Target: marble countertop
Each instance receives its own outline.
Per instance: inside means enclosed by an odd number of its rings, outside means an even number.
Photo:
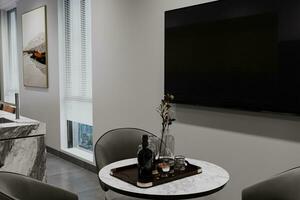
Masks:
[[[41,135],[45,135],[46,131],[45,124],[35,120],[21,116],[20,115],[20,119],[16,119],[14,114],[0,110],[0,118],[5,118],[14,122],[4,123],[0,123],[0,141],[3,140],[14,139],[28,137],[36,136]]]
[[[202,167],[202,173],[167,183],[160,185],[148,188],[140,188],[123,181],[110,175],[111,169],[119,167],[137,163],[136,158],[115,162],[106,166],[100,170],[99,175],[100,180],[105,184],[111,189],[117,192],[129,195],[130,196],[139,196],[160,198],[165,197],[162,199],[168,198],[175,199],[188,198],[192,198],[196,196],[204,196],[218,191],[224,187],[229,180],[229,175],[227,171],[220,167],[214,164],[209,162],[192,159],[187,159],[190,163]]]

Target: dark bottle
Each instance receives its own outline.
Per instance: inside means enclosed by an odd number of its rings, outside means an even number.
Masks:
[[[142,138],[142,148],[139,149],[137,159],[138,157],[138,181],[141,182],[147,182],[151,181],[152,175],[153,152],[150,150],[148,140],[148,135],[143,135]]]

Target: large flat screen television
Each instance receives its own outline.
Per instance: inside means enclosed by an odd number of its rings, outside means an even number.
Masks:
[[[300,0],[279,1],[267,0],[222,0],[165,12],[165,92],[175,95],[175,103],[256,111],[266,111],[283,113],[300,114]]]

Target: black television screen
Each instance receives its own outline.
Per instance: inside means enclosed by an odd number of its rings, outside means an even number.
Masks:
[[[300,41],[300,24],[293,21],[300,21],[300,3],[292,0],[287,3],[283,1],[265,0],[223,0],[165,12],[165,93],[174,94],[176,103],[247,110],[300,114]]]

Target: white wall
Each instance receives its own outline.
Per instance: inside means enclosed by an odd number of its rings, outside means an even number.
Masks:
[[[93,75],[94,115],[95,136],[97,138],[107,130],[119,127],[138,127],[159,133],[160,123],[158,115],[155,110],[163,93],[164,53],[164,11],[172,9],[205,2],[201,0],[94,0],[92,4],[93,12]],[[218,110],[212,110],[183,106],[176,106],[177,121],[172,128],[176,138],[176,151],[187,156],[216,163],[228,170],[232,178],[225,189],[216,194],[206,198],[219,200],[223,199],[230,200],[236,200],[241,199],[241,190],[245,187],[288,168],[300,165],[300,134],[300,126],[299,119],[241,112],[233,112]]]
[[[58,54],[58,30],[57,1],[55,0],[23,0],[18,2],[17,9],[18,31],[18,42],[20,70],[20,92],[21,114],[25,116],[45,122],[47,127],[47,132],[46,141],[47,145],[57,149],[60,149],[60,138],[59,134],[60,130],[59,117],[60,117],[59,108],[59,77]],[[22,23],[21,25],[22,14],[43,5],[47,6],[48,45],[48,59],[49,81],[49,88],[47,89],[24,87],[23,82],[22,40]]]
[[[160,120],[155,110],[163,94],[164,52],[164,11],[180,7],[201,3],[204,0],[92,0],[93,73],[94,119],[95,140],[107,130],[119,127],[140,127],[159,134]],[[231,175],[231,179],[225,189],[216,194],[202,199],[229,200],[239,200],[242,188],[283,170],[299,165],[300,161],[300,126],[299,119],[241,112],[233,112],[218,110],[211,110],[177,105],[176,112],[177,121],[172,128],[176,138],[176,151],[187,156],[216,163],[228,170]],[[22,44],[21,25],[21,14],[42,5],[47,5],[48,17],[49,83],[49,89],[38,89],[21,87],[21,114],[47,123],[47,145],[59,150],[60,145],[59,124],[59,82],[57,18],[57,0],[24,0],[19,2],[17,12],[18,12],[19,44]],[[20,63],[22,64],[21,47],[19,45]]]

